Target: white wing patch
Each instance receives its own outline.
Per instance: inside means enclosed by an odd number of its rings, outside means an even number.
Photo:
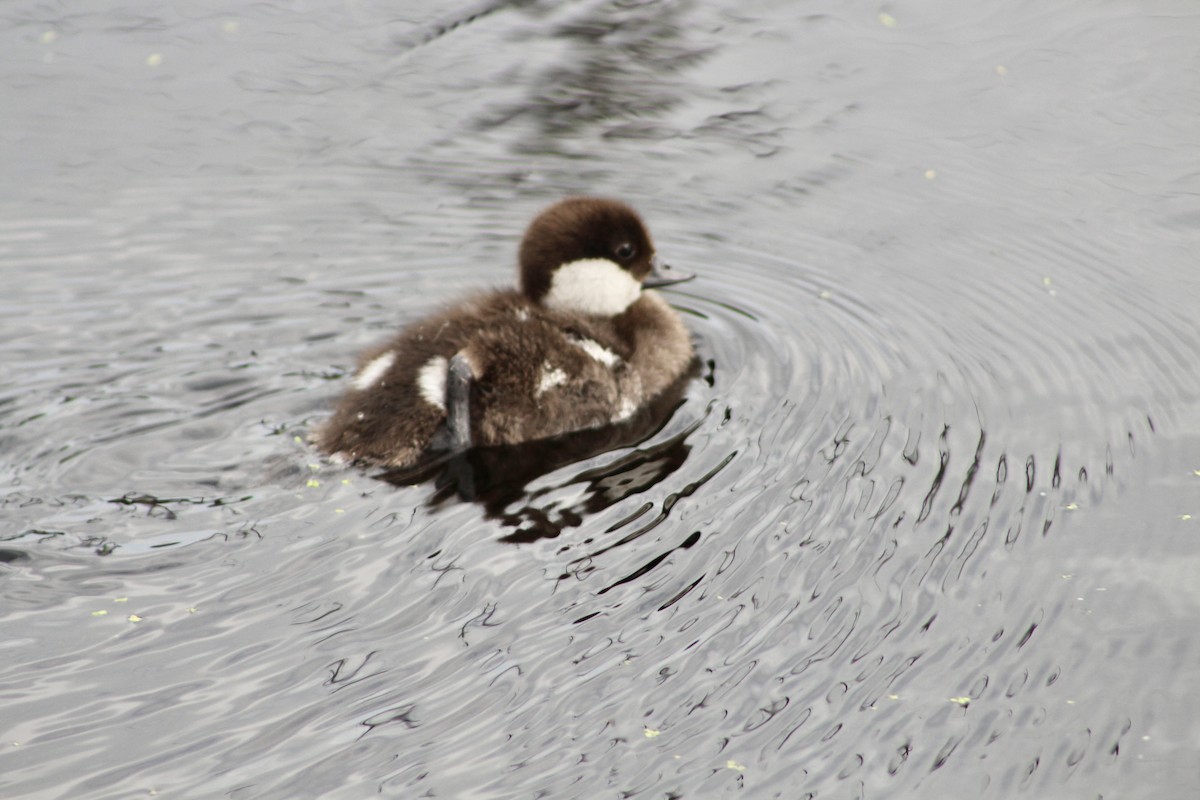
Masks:
[[[353,387],[360,391],[370,388],[385,375],[395,361],[396,355],[395,351],[389,351],[368,362],[353,380]]]
[[[447,358],[438,356],[431,359],[418,372],[417,385],[422,398],[431,404],[444,411],[445,407],[446,383],[448,367]]]
[[[618,423],[627,420],[634,414],[637,409],[637,405],[628,395],[621,398],[617,413],[612,418],[612,423]]]
[[[582,350],[593,359],[609,367],[615,366],[621,359],[617,354],[601,345],[592,339],[571,337],[569,342]]]
[[[539,383],[535,391],[535,396],[540,396],[551,389],[566,383],[568,378],[567,374],[560,368],[553,367],[549,362],[545,362],[542,367]]]

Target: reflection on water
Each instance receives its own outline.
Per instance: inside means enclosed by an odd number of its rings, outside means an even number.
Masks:
[[[571,56],[552,60],[525,77],[523,95],[509,106],[492,112],[479,123],[485,129],[508,125],[523,116],[535,121],[529,135],[518,142],[518,150],[540,155],[557,151],[565,135],[598,125],[603,127],[605,137],[638,138],[660,138],[653,119],[684,101],[677,73],[703,59],[709,49],[690,42],[688,19],[695,3],[687,2],[595,4],[566,14],[564,19],[550,19],[515,37],[535,41],[539,48],[557,40]]]
[[[1,25],[7,122],[0,140],[22,154],[0,166],[10,192],[0,211],[0,637],[0,702],[7,725],[0,755],[0,796],[92,798],[211,794],[233,797],[564,797],[597,795],[698,797],[1191,796],[1200,782],[1196,703],[1198,414],[1194,176],[1185,169],[1200,100],[1187,71],[1197,10],[1173,0],[1052,9],[1020,2],[999,13],[955,3],[863,13],[847,7],[662,2],[414,4],[403,12],[353,2],[335,11],[206,1],[193,9],[132,4],[69,17],[17,7]],[[326,465],[303,442],[328,411],[354,352],[464,290],[510,281],[517,237],[531,214],[562,193],[622,195],[644,211],[663,254],[701,278],[667,293],[695,334],[702,367],[629,425],[516,448],[482,449],[420,471],[373,475]]]
[[[482,447],[412,468],[387,470],[375,476],[400,487],[433,480],[438,488],[427,503],[434,508],[456,499],[480,503],[488,518],[517,529],[502,540],[521,544],[559,536],[564,529],[578,527],[584,519],[635,494],[646,491],[672,475],[683,464],[690,449],[686,439],[702,424],[702,417],[662,442],[637,448],[661,432],[682,405],[686,388],[699,372],[698,360],[683,376],[621,425],[579,432],[557,438],[501,447]],[[528,490],[528,484],[561,468],[608,452],[635,446],[634,450],[610,463],[573,474],[561,483]],[[540,506],[536,504],[562,489],[586,483],[583,499],[561,509],[556,499]],[[714,365],[709,361],[709,380]]]

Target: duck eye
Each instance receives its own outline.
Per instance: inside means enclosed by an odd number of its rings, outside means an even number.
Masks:
[[[636,249],[631,243],[622,243],[614,250],[617,257],[624,261],[631,259],[636,253]]]

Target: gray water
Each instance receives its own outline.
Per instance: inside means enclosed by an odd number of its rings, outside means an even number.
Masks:
[[[4,798],[538,798],[1194,798],[1200,791],[1200,266],[1200,9],[1190,0],[886,4],[775,2],[188,3],[15,1],[0,9],[0,790]],[[664,258],[701,278],[667,294],[694,332],[704,367],[667,423],[599,453],[549,462],[470,503],[425,482],[398,486],[323,462],[303,438],[328,412],[358,351],[467,290],[511,284],[516,241],[536,210],[574,192],[619,196],[643,211]]]

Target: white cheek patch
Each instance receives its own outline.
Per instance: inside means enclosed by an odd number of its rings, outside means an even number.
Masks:
[[[539,383],[535,391],[535,396],[540,396],[551,389],[566,383],[568,376],[562,369],[554,367],[548,362],[545,362],[542,367]]]
[[[582,350],[593,359],[611,368],[621,361],[620,356],[591,339],[571,337],[570,343]]]
[[[641,295],[642,285],[628,272],[608,259],[584,259],[561,265],[553,274],[550,289],[544,300],[546,306],[553,309],[602,316],[614,316],[626,310]]]
[[[389,351],[368,362],[353,380],[353,387],[360,391],[369,388],[382,378],[391,367],[395,360],[397,354],[393,351]]]
[[[418,373],[417,384],[421,397],[429,403],[444,411],[445,407],[446,383],[448,368],[448,363],[446,358],[439,356],[433,358],[420,369]]]

